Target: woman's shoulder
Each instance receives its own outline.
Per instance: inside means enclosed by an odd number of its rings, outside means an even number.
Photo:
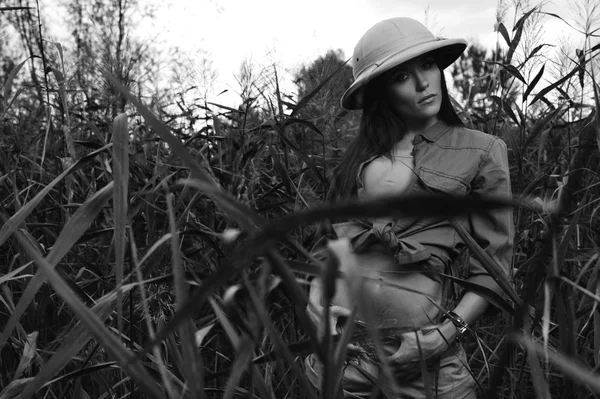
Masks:
[[[479,130],[469,128],[465,126],[453,126],[450,130],[450,134],[446,135],[448,141],[455,145],[462,147],[466,147],[476,149],[480,149],[488,152],[495,143],[504,143],[502,139],[498,137]]]

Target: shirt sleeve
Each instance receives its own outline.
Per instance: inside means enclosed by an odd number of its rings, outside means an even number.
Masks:
[[[512,261],[514,228],[512,207],[505,207],[482,212],[473,212],[468,218],[469,227],[473,238],[482,248],[502,269],[508,277]],[[493,197],[512,198],[506,143],[499,138],[495,138],[487,157],[483,159],[479,172],[471,183],[471,194],[474,198],[487,197]],[[467,281],[480,285],[502,295],[503,291],[476,258],[471,254],[467,275]]]

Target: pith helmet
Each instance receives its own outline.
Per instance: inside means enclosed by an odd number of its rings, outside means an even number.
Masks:
[[[439,66],[443,69],[450,65],[460,56],[467,46],[466,40],[460,39],[453,39],[437,38],[422,24],[411,18],[399,17],[381,21],[369,29],[358,42],[354,50],[352,62],[354,82],[342,96],[341,105],[348,110],[363,108],[362,92],[365,85],[379,75],[411,59],[427,53],[432,52]]]

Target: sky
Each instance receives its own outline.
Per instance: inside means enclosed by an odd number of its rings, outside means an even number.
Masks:
[[[209,59],[211,67],[216,73],[216,78],[211,86],[213,95],[224,92],[214,100],[231,106],[239,99],[239,86],[234,78],[244,60],[248,60],[259,69],[276,65],[284,88],[292,87],[291,78],[295,72],[331,49],[341,49],[347,59],[352,54],[355,44],[365,31],[380,20],[396,16],[407,16],[426,23],[436,35],[450,38],[461,37],[470,42],[478,42],[492,48],[498,40],[494,28],[499,0],[243,0],[146,0],[155,2],[157,18],[145,20],[140,27],[142,36],[154,37],[163,46],[181,48],[191,65],[201,69],[202,59]],[[577,34],[563,22],[553,18],[546,18],[543,42],[556,43],[560,36],[568,35],[577,42],[582,36]],[[572,23],[576,20],[569,3],[587,0],[545,0],[544,11],[556,13]],[[515,14],[511,9],[506,16],[504,23],[510,32]],[[516,0],[501,0],[512,5]],[[520,0],[535,3],[540,0]]]
[[[154,26],[160,29],[160,37],[167,43],[173,43],[189,54],[191,62],[195,62],[195,57],[209,57],[218,74],[213,92],[230,91],[222,97],[233,96],[238,87],[233,76],[239,71],[241,63],[247,58],[260,67],[275,64],[279,70],[287,71],[290,76],[302,66],[308,64],[329,49],[342,49],[346,58],[350,56],[357,41],[365,31],[380,20],[396,16],[408,16],[428,24],[437,35],[445,37],[460,37],[492,47],[497,42],[494,30],[498,0],[427,0],[423,1],[407,0],[302,0],[171,0],[161,3]],[[544,26],[546,30],[544,42],[554,43],[561,34],[576,34],[563,22],[549,17]],[[568,3],[578,0],[554,0],[546,3],[544,10],[558,14],[572,21],[572,11]],[[510,10],[504,23],[511,31],[514,15]],[[514,0],[506,0],[510,5]]]

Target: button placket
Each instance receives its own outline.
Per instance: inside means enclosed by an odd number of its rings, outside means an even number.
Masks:
[[[412,151],[413,159],[413,170],[414,176],[412,184],[408,192],[413,194],[418,193],[423,190],[420,190],[420,185],[419,168],[420,170],[419,160],[420,156],[418,156],[419,151],[423,145],[423,137],[420,135],[413,140],[413,147]]]

